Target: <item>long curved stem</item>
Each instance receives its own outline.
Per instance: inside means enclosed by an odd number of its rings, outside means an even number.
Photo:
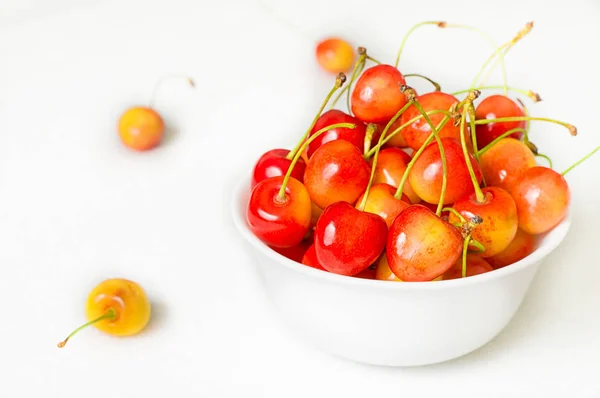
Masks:
[[[496,86],[481,86],[474,89],[481,90],[489,90],[502,89],[506,88],[509,92],[510,91],[522,94],[530,98],[534,102],[538,102],[543,101],[539,94],[531,90],[525,90],[517,88],[512,87]],[[463,90],[452,92],[451,95],[455,96],[461,94],[467,93],[473,90],[469,89]]]
[[[302,153],[306,148],[312,142],[322,134],[332,129],[339,128],[349,128],[353,129],[356,128],[356,124],[350,123],[336,123],[319,130],[302,143],[299,148],[291,162],[283,181],[282,185],[278,194],[278,197],[282,202],[285,201],[285,192],[289,179],[294,168]]]
[[[441,91],[441,87],[440,84],[433,80],[428,77],[421,74],[413,73],[409,73],[411,74],[405,74],[404,77],[418,77],[423,79],[427,81],[434,86],[435,92],[437,92]]]
[[[544,121],[553,123],[558,124],[562,126],[567,128],[572,136],[577,136],[577,131],[576,127],[568,123],[547,118],[539,117],[518,117],[507,117],[491,119],[480,119],[475,121],[476,126],[477,125],[501,122],[527,121],[529,120],[534,121]]]
[[[335,83],[333,87],[327,95],[320,108],[318,112],[315,116],[306,132],[302,138],[296,146],[286,157],[290,161],[296,154],[304,141],[306,140],[310,133],[330,99],[337,90],[345,83],[346,77],[342,72],[336,78]]]
[[[461,120],[460,128],[461,144],[466,165],[468,170],[475,190],[476,198],[478,203],[483,203],[485,199],[477,180],[473,168],[469,155],[466,144],[466,140],[464,136],[465,126],[466,122],[465,122],[470,104],[463,109],[463,116]]]
[[[359,56],[354,66],[351,77],[350,81],[338,94],[332,102],[330,109],[334,108],[339,100],[344,94],[345,92],[349,92],[350,88],[362,71],[363,67],[364,68],[366,56],[366,49],[363,47],[359,47],[358,50]],[[350,113],[349,104],[348,109]]]
[[[462,277],[464,278],[466,277],[467,259],[467,253],[470,240],[470,235],[464,239],[462,254]]]
[[[107,309],[105,313],[97,318],[86,323],[82,325],[69,334],[66,339],[59,343],[58,342],[58,347],[61,348],[67,344],[68,340],[80,331],[96,323],[107,319],[111,320],[115,320],[117,316],[117,312],[113,307]]]
[[[504,133],[495,139],[483,148],[477,152],[479,157],[481,156],[501,140],[510,136],[514,133],[518,132],[522,132],[525,130],[521,128],[516,128],[508,131]]]
[[[562,172],[562,176],[564,176],[573,169],[577,166],[583,162],[588,159],[600,150],[600,145],[593,150],[575,163]]]
[[[445,26],[445,23],[441,21],[425,21],[417,24],[412,27],[407,33],[403,39],[400,46],[396,59],[394,66],[397,68],[399,64],[400,58],[403,51],[405,45],[408,39],[412,34],[414,31],[423,26],[428,25],[435,25],[440,26],[440,24],[444,24]]]

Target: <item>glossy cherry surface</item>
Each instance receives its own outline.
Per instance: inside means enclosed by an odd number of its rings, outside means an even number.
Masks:
[[[398,148],[386,148],[380,151],[375,169],[374,184],[385,183],[397,188],[401,181],[411,157],[404,151]],[[416,193],[408,181],[403,188],[403,193],[406,194],[412,204],[416,204],[422,201],[421,199]]]
[[[486,259],[489,264],[496,269],[504,267],[515,263],[530,255],[537,248],[538,239],[534,236],[525,232],[519,228],[514,238],[508,247],[504,251]]]
[[[256,163],[252,172],[251,188],[253,188],[261,181],[268,178],[279,176],[284,176],[287,172],[291,164],[291,160],[285,158],[289,155],[290,151],[286,149],[272,149],[261,156]],[[302,183],[303,180],[306,164],[303,159],[299,159],[290,175]]]
[[[487,261],[478,255],[474,254],[467,254],[466,263],[466,277],[469,277],[493,271],[494,269]],[[442,279],[445,280],[449,280],[462,278],[462,266],[463,268],[462,259],[462,254],[450,269],[443,274]]]
[[[525,114],[522,108],[514,101],[503,95],[492,95],[482,100],[476,108],[475,113],[476,119],[494,119],[512,117],[524,117]],[[526,121],[513,121],[509,122],[493,122],[486,124],[476,125],[476,131],[478,148],[482,148],[490,143],[494,140],[510,130],[517,128],[525,129],[526,125]],[[515,132],[510,137],[521,140],[523,132]]]
[[[354,128],[334,128],[321,135],[309,144],[307,151],[309,159],[319,147],[328,142],[338,139],[343,139],[355,145],[359,150],[363,150],[366,131],[366,125],[356,118],[342,111],[336,109],[332,109],[322,114],[317,120],[310,134],[311,136],[320,130],[331,125],[339,123],[352,123],[357,126]]]
[[[532,152],[523,142],[513,138],[506,138],[500,140],[481,155],[479,159],[482,172],[487,185],[500,187],[506,190],[510,190],[510,188],[528,168],[534,167],[536,164],[535,156]]]
[[[403,195],[402,200],[399,200],[394,197],[397,189],[390,185],[383,183],[373,185],[370,190],[363,210],[367,212],[379,215],[384,219],[388,227],[390,226],[399,213],[410,205],[410,201],[406,195]],[[359,197],[356,203],[357,208],[361,205],[364,197],[364,194]]]

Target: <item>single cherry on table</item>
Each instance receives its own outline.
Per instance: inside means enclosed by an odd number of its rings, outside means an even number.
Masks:
[[[333,73],[347,73],[351,68],[356,57],[354,49],[346,40],[336,37],[330,37],[319,42],[316,47],[315,54],[318,63],[325,71]]]
[[[88,322],[75,330],[64,340],[58,344],[59,349],[64,347],[75,334],[89,326],[93,326],[99,330],[114,336],[130,336],[140,333],[147,325],[151,316],[151,304],[143,288],[137,283],[126,279],[117,278],[104,280],[94,287],[88,295],[85,306],[85,312]]]

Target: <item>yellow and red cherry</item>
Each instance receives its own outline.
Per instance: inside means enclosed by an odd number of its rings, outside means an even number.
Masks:
[[[363,149],[366,131],[366,125],[356,118],[342,111],[336,109],[332,109],[322,114],[317,120],[311,131],[310,136],[314,135],[318,131],[333,124],[340,123],[348,123],[355,124],[356,128],[338,128],[332,129],[321,135],[308,145],[307,154],[309,160],[316,150],[324,144],[338,139],[342,139],[355,145],[359,150]]]
[[[291,151],[284,149],[272,149],[263,154],[256,163],[252,172],[251,189],[255,187],[260,182],[268,178],[279,176],[284,176],[287,172],[291,164],[292,160],[290,156]],[[295,165],[291,172],[291,176],[302,183],[306,166],[304,159],[300,158]]]
[[[488,119],[494,119],[514,117],[525,117],[524,111],[516,102],[505,96],[497,94],[489,96],[482,100],[475,109],[475,116],[477,120]],[[511,121],[493,122],[476,126],[476,135],[478,147],[482,148],[490,143],[510,130],[517,129],[522,129],[514,132],[511,137],[519,140],[523,137],[523,132],[526,126],[526,121],[522,120],[518,121]]]
[[[384,250],[388,228],[384,219],[377,215],[359,210],[347,202],[340,201],[329,205],[318,220],[315,230],[314,241],[316,256],[321,266],[330,272],[353,277],[373,264]]]
[[[466,277],[469,277],[482,274],[493,271],[494,269],[487,261],[480,256],[475,254],[467,254],[466,261]],[[462,273],[462,269],[463,265],[461,256],[451,268],[442,275],[442,279],[445,280],[459,279],[463,277]]]
[[[407,168],[408,163],[411,161],[411,157],[404,150],[397,148],[385,148],[379,152],[378,159],[375,169],[374,183],[376,184],[385,183],[398,188],[399,185]],[[411,204],[416,204],[421,202],[421,198],[416,193],[409,183],[403,186],[403,193],[406,194],[409,199]]]
[[[406,103],[406,97],[399,89],[400,86],[406,84],[405,78],[399,70],[391,65],[379,64],[365,70],[361,76],[357,79],[356,84],[351,96],[351,106],[352,112],[357,118],[366,123],[387,123]]]
[[[491,257],[486,258],[486,260],[495,270],[515,263],[530,255],[537,248],[538,240],[536,236],[529,234],[519,228],[513,240],[505,250]]]
[[[403,281],[397,277],[391,270],[388,263],[387,257],[385,254],[381,256],[376,265],[375,274],[375,279],[379,280],[399,282]]]
[[[315,53],[318,64],[326,71],[332,73],[348,72],[352,67],[356,56],[354,48],[346,41],[340,38],[332,37],[334,38],[326,38],[317,44]]]
[[[327,271],[321,265],[318,260],[316,256],[315,248],[314,244],[311,244],[308,248],[306,252],[304,254],[301,260],[301,263],[310,267],[325,271]]]
[[[512,187],[511,193],[516,205],[519,223],[519,227],[529,234],[535,235],[548,232],[560,223],[566,217],[571,199],[571,195],[569,186],[563,175],[549,168],[541,166],[536,166],[526,170]]]
[[[386,142],[386,146],[390,147],[403,148],[409,147],[405,140],[402,134],[402,130],[394,134],[394,132],[403,126],[402,117],[400,117],[393,122],[389,129],[388,136],[389,136]]]
[[[369,191],[365,202],[363,211],[379,215],[384,219],[389,228],[397,215],[411,204],[407,196],[403,194],[402,200],[397,199],[395,198],[396,188],[390,185],[383,183],[372,185]],[[357,208],[363,204],[364,193],[357,199]]]
[[[428,145],[416,160],[413,167],[409,173],[408,180],[410,185],[421,199],[430,203],[438,203],[442,189],[443,167],[438,143],[434,142]],[[450,204],[474,192],[474,188],[470,178],[469,172],[460,142],[454,138],[446,137],[441,139],[445,154],[447,165],[447,186],[443,203]],[[479,165],[473,156],[469,152],[468,156],[471,164],[479,184],[482,180],[482,173]]]
[[[474,193],[460,199],[454,203],[453,208],[468,221],[475,216],[479,216],[484,221],[474,229],[471,236],[485,247],[485,252],[478,254],[484,258],[491,257],[505,250],[511,243],[517,233],[518,223],[517,207],[511,195],[503,189],[498,187],[487,187],[480,190],[481,195]],[[449,223],[460,223],[461,221],[455,213],[451,211],[449,218]]]
[[[164,137],[165,129],[165,123],[161,115],[156,111],[152,105],[147,106],[135,106],[125,110],[118,120],[118,134],[123,144],[129,148],[136,151],[147,151],[155,148],[161,143]],[[157,83],[152,94],[151,105],[157,92],[164,80],[172,78],[182,78],[179,76],[166,76]],[[191,87],[195,87],[194,81],[186,77],[187,82]]]
[[[298,245],[308,233],[311,220],[311,202],[309,194],[305,186],[293,177],[289,177],[286,185],[284,175],[266,179],[258,183],[252,191],[247,208],[247,219],[249,227],[254,234],[269,246],[285,248]],[[282,186],[285,191],[281,192]]]
[[[336,202],[343,201],[353,204],[365,190],[368,184],[370,172],[370,166],[365,160],[360,150],[350,142],[343,140],[335,140],[324,144],[316,150],[309,160],[304,177],[304,183],[310,195],[311,200],[319,207],[323,209]]]
[[[442,219],[429,209],[421,205],[412,205],[404,210],[397,216],[389,230],[386,251],[387,261],[392,272],[401,280],[407,282],[430,281],[440,276],[453,266],[461,254],[463,245],[463,239],[458,229]]]
[[[65,346],[70,338],[83,329],[91,325],[103,332],[115,336],[131,336],[140,333],[147,325],[151,316],[151,304],[143,288],[135,282],[125,279],[119,279],[115,278],[102,281],[92,289],[88,295],[85,306],[85,314],[88,322],[75,330],[63,341],[57,345],[61,348]]]
[[[416,120],[403,129],[401,134],[408,147],[416,151],[419,149],[428,138],[431,133],[431,129],[427,121],[422,117]],[[425,112],[438,111],[449,111],[449,109],[459,103],[458,99],[452,95],[441,92],[431,92],[420,95],[417,98],[422,107]],[[445,124],[438,132],[439,137],[450,137],[460,141],[460,128],[450,121]],[[402,116],[402,124],[405,124],[422,115],[420,112],[413,104]],[[442,113],[436,113],[429,116],[435,127],[444,119],[445,115]],[[466,131],[467,136],[469,131]]]
[[[536,166],[535,156],[525,143],[513,138],[503,138],[479,155],[479,162],[484,179],[488,186],[496,186],[504,189],[510,192],[511,187],[521,176],[527,169]]]

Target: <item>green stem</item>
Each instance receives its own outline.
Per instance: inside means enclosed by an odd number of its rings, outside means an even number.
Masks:
[[[402,52],[405,45],[408,39],[414,31],[423,26],[428,25],[436,25],[440,26],[443,22],[437,21],[425,21],[417,24],[412,27],[407,33],[403,39],[400,46],[395,63],[395,67],[398,68],[399,63]]]
[[[61,348],[65,346],[70,338],[83,329],[89,326],[106,319],[113,320],[117,319],[117,311],[112,307],[107,309],[105,313],[97,318],[86,323],[75,329],[72,333],[68,335],[66,339],[59,343],[58,342],[58,347]]]
[[[371,167],[371,172],[369,181],[361,202],[358,208],[359,210],[363,211],[366,204],[371,187],[374,180],[375,172],[382,141],[393,123],[409,108],[411,104],[408,101],[390,120],[385,127],[379,139]],[[371,125],[368,126],[371,127]]]
[[[471,238],[469,242],[469,245],[474,247],[478,249],[478,251],[483,252],[485,252],[486,249],[485,248],[480,242],[476,240]]]
[[[474,172],[473,167],[469,155],[466,144],[466,140],[464,136],[465,128],[465,121],[468,111],[469,106],[473,105],[469,104],[470,105],[464,108],[460,126],[461,144],[465,161],[475,190],[476,198],[478,203],[483,203],[485,199],[478,182]]]
[[[527,121],[529,120],[534,121],[544,121],[554,123],[562,126],[567,128],[572,136],[577,135],[577,129],[572,125],[568,123],[547,118],[537,117],[525,117],[527,116],[522,117],[507,117],[491,119],[480,119],[475,121],[476,126],[477,125],[501,122]]]
[[[284,202],[286,198],[285,194],[285,190],[292,172],[297,162],[306,148],[312,142],[322,134],[330,130],[337,128],[349,128],[353,129],[356,128],[356,124],[350,123],[337,123],[323,128],[319,130],[314,134],[310,136],[307,140],[303,142],[291,162],[283,181],[282,185],[278,194],[278,197],[281,202]]]
[[[462,223],[466,223],[467,221],[457,210],[451,207],[447,207],[442,209],[442,212],[449,212],[455,215]]]
[[[549,168],[553,169],[553,163],[551,159],[546,155],[538,153],[534,155],[537,157],[541,157],[545,159],[549,164]]]
[[[474,155],[475,159],[479,162],[478,146],[475,122],[476,118],[475,114],[475,110],[473,102],[469,102],[467,108],[466,107],[469,118],[471,137],[473,148]]]
[[[408,164],[394,196],[396,199],[400,200],[402,196],[403,188],[407,181],[409,174],[417,160],[422,153],[433,140],[434,136],[433,131],[418,150],[413,156],[411,160]],[[445,115],[444,119],[438,124],[438,131],[450,120],[450,115]]]
[[[345,75],[341,72],[337,77],[334,86],[330,91],[323,102],[318,112],[314,118],[311,124],[306,132],[303,137],[293,150],[286,156],[286,159],[291,160],[297,153],[302,144],[306,139],[309,135],[327,104],[332,96],[344,83],[346,79]]]
[[[350,82],[341,90],[333,101],[330,109],[333,109],[339,100],[345,92],[349,92],[350,88],[357,77],[362,71],[362,68],[364,68],[366,53],[362,52],[365,48],[359,47],[359,52],[360,54],[354,66]],[[349,104],[348,109],[350,113]]]
[[[503,139],[508,137],[512,135],[513,133],[518,132],[524,132],[525,130],[521,128],[516,128],[507,131],[495,139],[483,148],[482,149],[478,151],[478,156],[480,157],[492,147],[496,144]]]
[[[600,145],[593,150],[575,163],[562,172],[562,176],[564,176],[574,168],[592,156],[597,152],[600,150]]]
[[[382,143],[382,146],[386,144],[389,140],[416,121],[424,117],[423,115],[419,115],[403,124],[391,133],[387,135],[385,139]],[[445,120],[444,124],[440,126],[438,124],[438,131],[442,129],[449,120],[452,115],[449,111],[443,110],[434,110],[426,112],[428,115],[443,114],[447,115],[448,119],[442,119]],[[377,148],[378,147],[372,147],[365,155],[365,159],[369,159],[372,155],[373,156]]]
[[[462,277],[464,278],[466,277],[467,257],[467,253],[470,240],[470,235],[464,239],[462,255]]]
[[[375,59],[369,55],[367,55],[367,59],[379,65],[380,63],[381,65],[381,62]]]
[[[536,93],[530,90],[524,90],[512,87],[506,87],[507,90],[519,93],[528,96],[534,102],[538,102],[542,100],[540,96]],[[494,89],[504,89],[504,86],[481,86],[473,89],[481,90]],[[470,88],[466,90],[462,90],[451,93],[454,96],[472,91]]]
[[[418,77],[428,81],[428,82],[434,86],[435,90],[435,92],[437,92],[441,91],[441,87],[440,84],[439,84],[433,80],[423,75],[414,73],[410,73],[412,74],[405,74],[404,77]]]

